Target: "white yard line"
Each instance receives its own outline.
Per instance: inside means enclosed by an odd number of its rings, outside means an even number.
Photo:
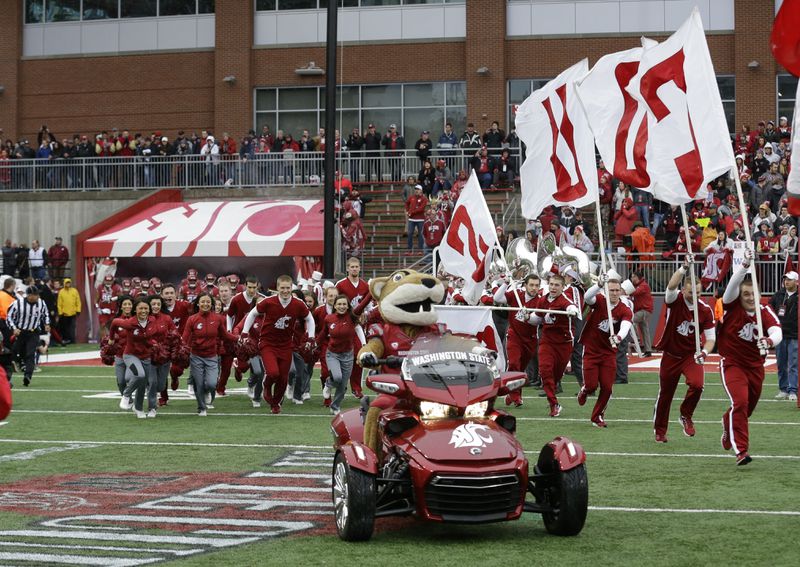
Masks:
[[[589,510],[596,511],[624,512],[663,513],[705,514],[730,514],[755,515],[800,516],[800,511],[794,511],[790,510],[786,511],[756,510],[720,509],[684,509],[662,508],[649,508],[589,506]]]
[[[93,448],[98,446],[94,444],[84,443],[77,443],[63,446],[57,446],[38,449],[17,453],[2,455],[0,455],[0,463],[14,461],[25,461],[32,460],[38,457],[61,452],[79,449]]]

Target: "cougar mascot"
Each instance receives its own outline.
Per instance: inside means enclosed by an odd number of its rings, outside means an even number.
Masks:
[[[359,350],[358,359],[362,367],[377,368],[378,359],[390,356],[404,356],[410,348],[416,337],[423,333],[438,333],[437,318],[433,305],[441,303],[445,294],[444,284],[435,277],[412,270],[402,270],[394,271],[390,276],[372,279],[369,285],[371,295],[376,302],[383,322],[371,325],[368,330],[367,343]],[[393,396],[382,394],[373,401],[366,415],[364,429],[364,443],[379,455],[378,416],[382,410],[392,407],[397,400]],[[386,373],[399,373],[399,369],[383,367],[382,371]]]

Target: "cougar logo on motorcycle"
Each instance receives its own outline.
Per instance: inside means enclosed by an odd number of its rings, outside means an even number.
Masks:
[[[468,447],[484,447],[488,444],[492,443],[493,439],[487,426],[477,423],[470,422],[458,426],[453,432],[449,444],[453,444],[455,448]]]

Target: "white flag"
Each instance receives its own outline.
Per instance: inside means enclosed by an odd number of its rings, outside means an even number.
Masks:
[[[598,183],[596,171],[594,139],[585,113],[576,94],[575,84],[588,73],[588,60],[585,59],[568,69],[529,96],[518,108],[515,120],[517,133],[526,146],[526,159],[520,170],[522,197],[521,206],[523,215],[529,219],[537,218],[548,205],[581,207],[594,202],[598,196]]]
[[[792,133],[790,172],[787,181],[787,188],[790,213],[795,216],[800,216],[800,81],[798,81],[798,86],[795,100]]]
[[[731,169],[734,161],[728,128],[699,12],[696,7],[684,24],[668,39],[650,48],[644,48],[637,74],[629,81],[626,91],[647,108],[648,113],[647,172],[659,184],[654,193],[657,198],[672,204],[684,203],[706,196],[706,184]]]
[[[480,341],[488,348],[498,352],[497,367],[501,372],[506,370],[506,362],[501,338],[493,322],[492,311],[489,307],[471,309],[443,306],[436,306],[438,323],[446,325],[447,330],[455,334],[462,334],[474,337]]]
[[[496,228],[485,200],[476,174],[473,170],[469,179],[459,196],[453,211],[451,222],[439,247],[439,254],[443,268],[448,273],[465,279],[461,294],[470,305],[476,305],[483,292],[491,263],[493,251],[497,244]]]

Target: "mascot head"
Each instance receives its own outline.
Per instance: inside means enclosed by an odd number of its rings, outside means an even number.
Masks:
[[[445,289],[443,283],[433,276],[412,270],[401,269],[394,272],[390,276],[372,279],[369,286],[372,297],[377,301],[381,314],[385,321],[400,325],[406,324],[418,326],[426,326],[435,324],[438,319],[432,305],[441,303],[445,294]]]

